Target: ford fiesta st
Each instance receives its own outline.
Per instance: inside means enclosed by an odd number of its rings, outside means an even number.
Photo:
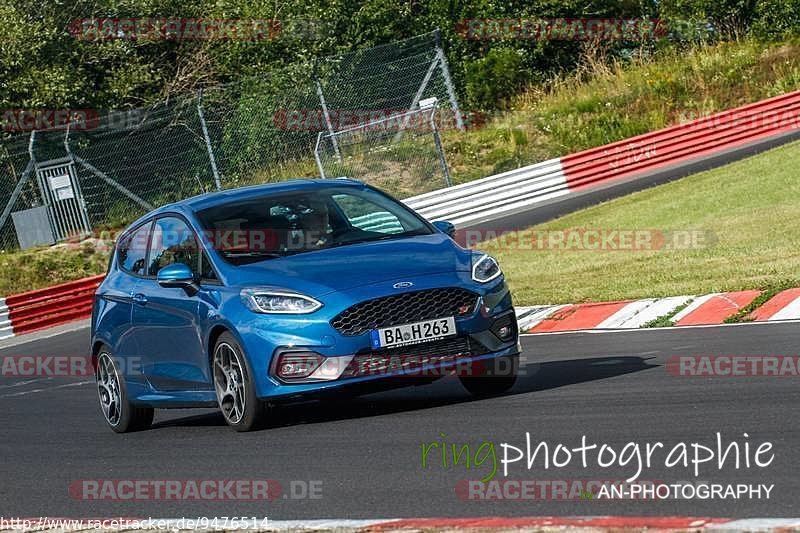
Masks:
[[[238,431],[252,430],[264,421],[268,403],[366,392],[428,381],[455,374],[473,395],[499,394],[515,383],[519,350],[517,325],[508,288],[498,263],[490,256],[460,247],[453,239],[454,227],[444,221],[432,224],[390,196],[355,180],[300,180],[203,195],[159,208],[136,221],[118,238],[107,276],[96,292],[92,320],[91,345],[100,404],[105,420],[116,433],[150,427],[155,409],[219,406],[228,424]]]

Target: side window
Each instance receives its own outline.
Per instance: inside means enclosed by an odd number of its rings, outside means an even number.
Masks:
[[[201,262],[201,271],[200,278],[204,281],[212,281],[214,282],[219,281],[217,276],[210,261],[204,252],[202,253],[200,258]]]
[[[193,231],[183,220],[175,217],[166,217],[155,220],[150,248],[149,265],[149,275],[155,276],[161,268],[176,263],[183,263],[190,267],[195,274],[199,276],[199,267],[200,261],[198,244]]]
[[[390,234],[402,233],[406,230],[396,215],[386,210],[385,208],[362,197],[345,194],[335,194],[333,198],[347,218],[349,222],[353,227],[366,231]]]
[[[123,271],[138,275],[146,275],[146,256],[151,225],[153,224],[148,222],[135,231],[120,242],[117,247],[117,255],[118,263]]]

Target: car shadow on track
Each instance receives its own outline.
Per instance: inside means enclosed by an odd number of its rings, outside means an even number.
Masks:
[[[454,377],[445,377],[432,384],[421,387],[409,387],[357,397],[331,398],[281,405],[272,407],[268,424],[264,429],[385,415],[396,413],[427,409],[467,402],[485,400],[471,398]],[[661,366],[647,362],[652,358],[632,356],[618,356],[567,360],[528,364],[521,367],[520,377],[511,391],[493,398],[526,394],[613,377],[655,368]],[[154,424],[153,429],[181,426],[222,426],[227,425],[219,412],[165,420]]]

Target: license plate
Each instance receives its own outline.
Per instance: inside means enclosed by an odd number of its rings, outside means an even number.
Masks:
[[[456,328],[454,316],[445,318],[436,319],[372,330],[371,334],[372,348],[378,348],[395,347],[421,343],[433,341],[456,335]]]

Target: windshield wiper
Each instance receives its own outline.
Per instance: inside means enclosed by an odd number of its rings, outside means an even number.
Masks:
[[[286,254],[275,253],[277,252],[257,251],[222,251],[221,253],[226,257],[264,257],[277,258],[282,257]]]
[[[378,237],[372,237],[363,239],[359,239],[334,243],[331,247],[347,246],[348,245],[382,241],[393,240],[416,236],[427,234],[419,230],[415,230],[402,233],[388,234]]]

